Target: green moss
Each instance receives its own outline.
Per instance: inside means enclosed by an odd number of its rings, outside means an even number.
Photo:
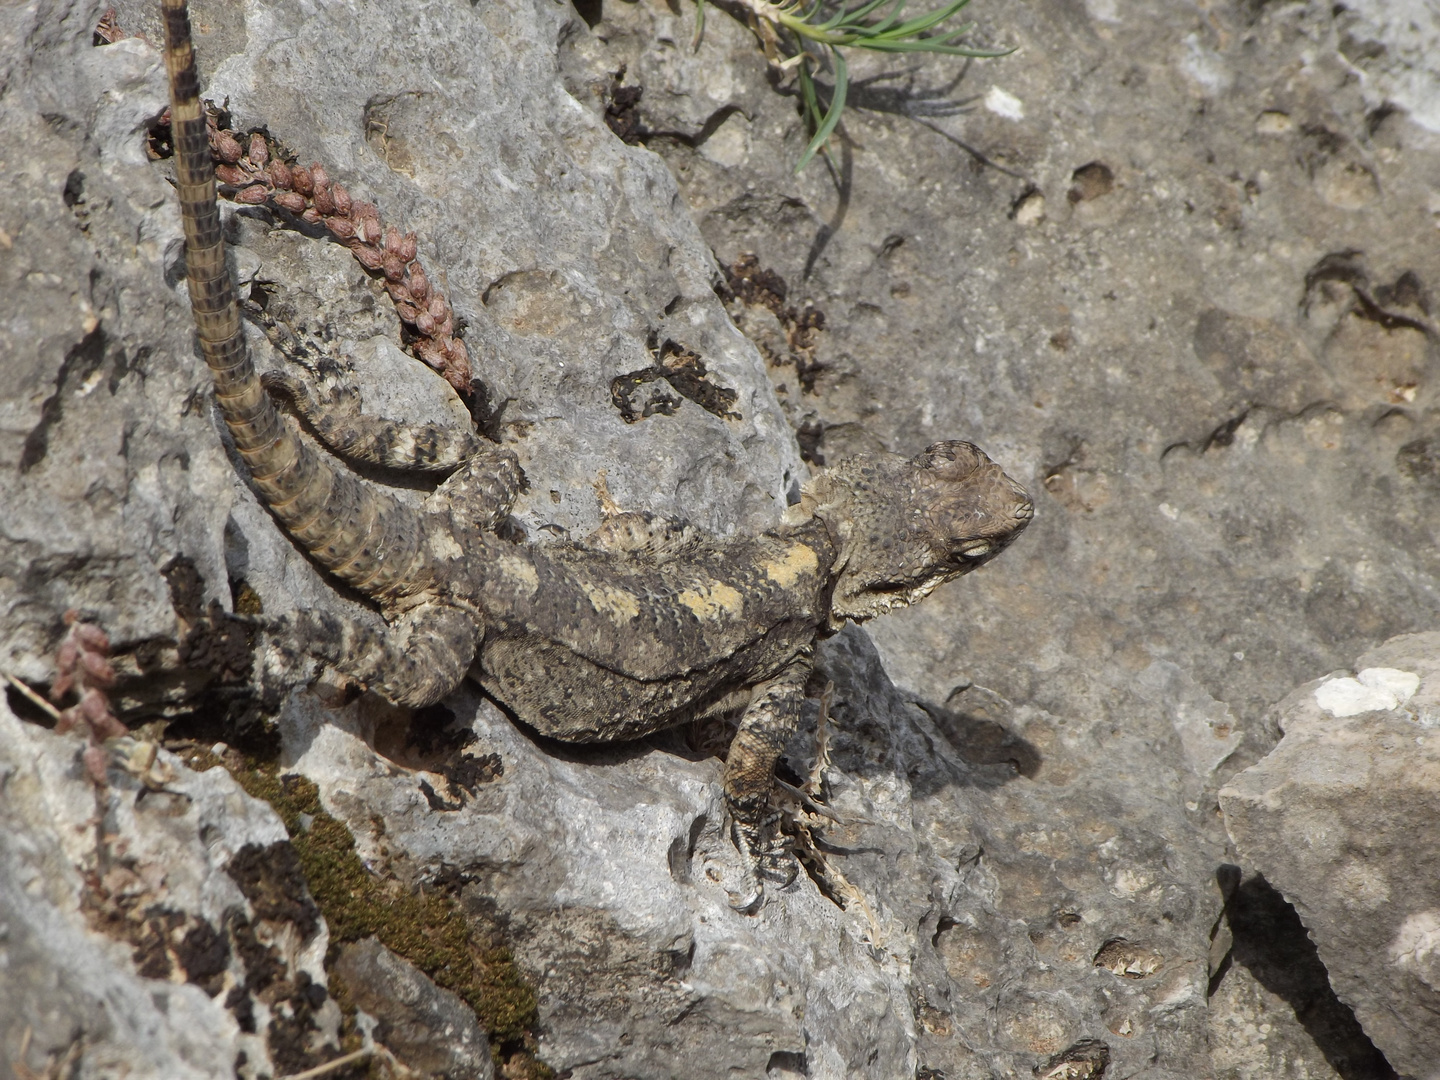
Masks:
[[[373,935],[394,952],[410,961],[440,986],[454,992],[472,1008],[489,1035],[498,1059],[503,1051],[509,1058],[505,1075],[542,1080],[554,1074],[530,1054],[528,1033],[538,1019],[535,991],[526,983],[509,949],[493,941],[476,941],[469,920],[449,894],[412,892],[396,881],[379,879],[367,870],[355,850],[354,839],[345,825],[322,809],[316,784],[301,776],[281,776],[275,764],[250,761],[233,775],[248,793],[269,803],[280,816],[289,833],[310,890],[329,926],[332,948]]]

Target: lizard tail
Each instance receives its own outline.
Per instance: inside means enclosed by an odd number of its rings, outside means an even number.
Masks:
[[[186,0],[163,0],[177,184],[184,224],[189,292],[203,356],[211,371],[220,410],[261,497],[289,534],[323,567],[364,594],[383,601],[417,593],[431,584],[434,576],[420,542],[425,533],[418,513],[345,472],[336,472],[284,422],[258,378],[245,344],[233,282],[227,269],[205,113],[201,103]]]

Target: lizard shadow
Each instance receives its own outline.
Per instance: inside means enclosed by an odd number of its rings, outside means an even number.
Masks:
[[[925,798],[947,788],[995,789],[1020,778],[1034,779],[1044,762],[1038,748],[1010,727],[1010,704],[994,692],[967,684],[943,706],[907,694],[891,681],[876,647],[863,629],[850,625],[820,646],[812,687],[830,685],[830,759],[835,766],[855,775],[873,778],[904,772],[914,798]],[[808,709],[802,732],[813,745],[818,706]]]
[[[814,764],[821,697],[828,684],[831,701],[826,725],[830,765],[857,777],[880,778],[899,769],[906,774],[914,798],[925,798],[947,787],[994,789],[1021,777],[1034,778],[1044,762],[1039,749],[996,717],[1009,706],[994,692],[967,685],[961,705],[955,695],[944,707],[905,694],[889,679],[877,650],[864,630],[850,626],[820,647],[802,718],[775,770],[779,779],[795,787],[803,784]],[[680,723],[634,740],[597,743],[568,743],[543,734],[520,719],[508,706],[472,683],[470,687],[498,710],[522,737],[547,757],[564,762],[602,768],[624,765],[657,753],[695,763],[713,759],[720,768],[741,712]]]
[[[638,739],[622,741],[586,743],[565,742],[543,734],[519,718],[510,707],[475,684],[474,688],[508,720],[517,732],[548,757],[565,762],[595,766],[608,766],[621,765],[644,757],[659,748],[656,741],[678,729],[673,728]]]

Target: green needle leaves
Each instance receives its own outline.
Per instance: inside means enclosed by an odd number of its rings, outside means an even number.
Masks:
[[[946,28],[945,23],[967,6],[970,0],[952,0],[922,15],[901,21],[908,0],[865,0],[857,6],[844,6],[830,15],[823,0],[770,3],[766,0],[741,0],[753,15],[772,61],[783,67],[796,67],[803,106],[813,134],[795,169],[798,173],[824,147],[842,116],[848,88],[848,69],[842,49],[859,48],[892,53],[924,52],[975,58],[995,58],[1014,50],[985,50],[957,44],[976,25],[972,22]],[[835,80],[829,101],[823,110],[811,70],[827,59]]]

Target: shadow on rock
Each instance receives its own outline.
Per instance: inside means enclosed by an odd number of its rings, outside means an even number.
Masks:
[[[1209,994],[1213,996],[1233,963],[1241,964],[1266,989],[1286,1001],[1325,1058],[1343,1080],[1397,1080],[1396,1072],[1362,1029],[1351,1008],[1339,999],[1330,985],[1328,973],[1294,907],[1259,874],[1242,880],[1241,868],[1227,864],[1216,870],[1217,881],[1227,900],[1220,920],[1229,927],[1233,943],[1210,977]]]

